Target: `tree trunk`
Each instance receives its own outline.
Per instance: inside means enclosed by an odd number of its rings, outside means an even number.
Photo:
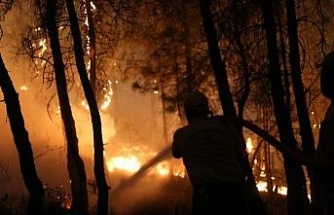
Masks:
[[[85,94],[90,110],[94,140],[94,170],[97,187],[98,190],[97,215],[108,215],[108,209],[109,187],[106,181],[104,169],[104,161],[103,150],[104,152],[103,142],[101,120],[95,96],[90,82],[88,76],[85,65],[83,48],[82,47],[81,33],[79,27],[78,20],[76,14],[74,5],[73,0],[66,0],[66,2],[70,23],[71,32],[74,44],[74,48],[76,63],[82,85]]]
[[[312,129],[305,97],[304,86],[302,81],[302,77],[300,65],[299,44],[298,33],[298,29],[295,10],[295,0],[287,0],[286,3],[287,16],[288,28],[288,33],[290,52],[289,56],[291,69],[292,82],[294,91],[295,99],[295,103],[297,108],[298,120],[300,128],[300,133],[302,141],[302,148],[305,155],[309,157],[313,157],[315,153],[315,141],[314,141]],[[311,166],[307,166],[308,174],[309,176],[313,175]],[[309,178],[312,185],[312,179],[310,176]]]
[[[267,47],[269,62],[269,75],[271,87],[271,93],[273,101],[274,111],[278,128],[280,139],[283,144],[286,144],[293,149],[297,151],[297,142],[294,136],[289,109],[284,101],[284,93],[282,83],[282,79],[280,70],[279,57],[277,45],[276,29],[276,25],[273,14],[273,8],[272,1],[266,0],[260,0],[263,17],[265,31],[267,42]],[[300,164],[299,164],[289,156],[284,155],[284,165],[288,188],[287,203],[288,215],[304,215],[310,213],[310,207],[307,195],[306,183],[303,170]]]
[[[291,72],[293,88],[294,90],[295,102],[297,110],[298,120],[300,128],[300,132],[302,143],[301,143],[303,154],[310,158],[315,157],[315,143],[312,130],[307,106],[305,97],[304,86],[302,81],[302,77],[300,65],[299,45],[298,32],[298,25],[296,17],[295,6],[295,0],[287,0],[286,3],[287,19],[289,44],[290,52],[289,56]],[[313,165],[306,165],[307,170],[311,188],[313,187]],[[317,210],[315,205],[311,204],[313,208],[311,208],[311,213]],[[311,189],[311,200],[314,200],[313,189]]]
[[[216,29],[215,29],[210,7],[210,0],[199,0],[202,18],[203,20],[203,26],[208,44],[210,58],[216,80],[219,95],[224,114],[226,116],[236,116],[236,112],[231,92],[229,86],[225,65],[222,60],[218,43]],[[247,190],[247,198],[251,212],[251,214],[258,215],[267,214],[267,212],[264,204],[257,189],[251,166],[248,159],[248,156],[244,156],[243,160],[241,162],[242,167],[247,176],[246,186]]]
[[[86,6],[87,14],[88,25],[89,49],[89,53],[90,67],[89,72],[90,82],[93,90],[96,95],[97,91],[97,82],[96,63],[96,44],[94,20],[92,10],[91,12],[92,9],[90,1],[86,1],[85,8]]]
[[[202,18],[203,20],[203,26],[205,33],[208,45],[210,58],[216,81],[218,88],[218,92],[221,103],[223,109],[224,115],[229,116],[236,116],[236,113],[232,96],[229,86],[227,75],[227,72],[225,66],[221,57],[220,50],[218,44],[217,34],[212,17],[210,6],[210,0],[199,0]]]
[[[59,40],[56,22],[57,0],[47,0],[47,25],[51,48],[54,61],[54,65],[56,82],[56,87],[57,87],[59,103],[67,141],[67,164],[71,186],[72,198],[72,207],[71,209],[75,215],[88,215],[88,203],[87,180],[84,163],[79,154],[78,140],[76,132],[75,122],[73,116],[68,95],[64,64],[62,59],[62,55]]]
[[[0,56],[0,86],[2,90],[6,104],[7,112],[15,144],[18,152],[19,158],[20,170],[25,184],[29,194],[29,199],[26,214],[29,215],[42,214],[46,214],[44,207],[44,192],[43,185],[38,176],[35,166],[34,160],[33,153],[27,130],[25,128],[24,119],[20,107],[18,96],[4,63],[1,54]]]

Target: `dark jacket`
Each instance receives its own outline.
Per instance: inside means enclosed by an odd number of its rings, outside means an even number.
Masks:
[[[238,161],[239,157],[243,156],[243,140],[232,125],[223,121],[205,116],[194,119],[187,125],[179,129],[174,133],[172,145],[172,153],[175,158],[182,158],[188,174],[190,181],[193,186],[200,184],[223,182],[228,182],[237,183],[242,182],[244,178],[240,165]]]
[[[320,160],[321,162],[326,161],[326,166],[322,162],[315,170],[314,176],[315,178],[314,183],[315,188],[314,193],[314,201],[319,204],[319,203],[329,205],[333,205],[334,201],[334,174],[333,170],[334,166],[333,162],[334,152],[334,108],[333,103],[328,109],[324,119],[321,123],[321,126],[319,136],[319,141],[316,153],[316,158]]]

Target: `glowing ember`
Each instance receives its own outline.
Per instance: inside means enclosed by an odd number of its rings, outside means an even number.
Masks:
[[[45,66],[46,62],[46,61],[42,59],[43,56],[47,49],[47,40],[45,38],[41,38],[38,43],[38,45],[34,44],[33,43],[34,48],[35,46],[39,51],[38,55],[39,59],[36,59],[35,62],[37,65],[40,60],[40,66],[43,67]],[[37,74],[40,72],[36,71]],[[38,31],[41,29],[36,30]]]
[[[111,86],[112,84],[113,83],[109,80],[108,79],[108,83],[107,87],[103,88],[103,92],[104,94],[102,103],[100,107],[101,110],[106,110],[110,105],[112,101],[113,94],[113,90]],[[88,105],[86,100],[81,100],[81,106],[82,106],[87,110],[89,110],[89,105]]]
[[[43,40],[42,38],[39,42],[39,47],[41,47],[41,49],[38,55],[40,56],[38,57],[42,57],[47,49],[47,45],[46,42],[47,40],[43,38]]]
[[[103,101],[100,108],[102,109],[100,110],[104,110],[108,108],[111,103],[113,94],[113,90],[111,86],[112,83],[109,79],[108,81],[108,87],[104,88],[103,91],[105,92],[104,96]]]
[[[255,147],[253,146],[252,139],[251,138],[247,138],[246,145],[246,149],[249,154],[253,149]]]
[[[60,106],[58,106],[56,112],[56,114],[60,114],[61,111]]]
[[[281,186],[283,187],[278,187],[277,189],[277,193],[283,195],[287,195],[287,187],[285,187]]]
[[[272,189],[273,192],[277,192],[277,194],[283,195],[287,195],[287,187],[283,186],[280,186],[274,185]],[[268,186],[267,182],[263,181],[258,181],[256,184],[257,187],[260,192],[268,192]]]
[[[90,5],[93,11],[97,10],[96,9],[96,6],[95,5],[91,0]]]
[[[25,85],[22,85],[20,88],[20,90],[25,91],[29,90],[27,89],[29,88]]]
[[[174,171],[173,174],[174,176],[182,178],[185,178],[185,172],[184,171],[178,172],[179,171]]]
[[[70,210],[71,208],[72,199],[68,196],[67,195],[63,197],[61,205],[63,209],[64,207],[65,209]]]
[[[83,100],[82,99],[81,104],[86,110],[89,110],[89,107],[86,101],[87,100]]]
[[[185,168],[182,162],[183,161],[178,160],[173,167],[173,176],[183,178],[185,178],[186,174]]]
[[[164,176],[169,175],[170,171],[169,166],[167,162],[162,162],[164,163],[159,163],[156,167],[156,172],[157,170],[158,174]]]
[[[259,183],[258,181],[256,185],[258,189],[260,192],[268,192],[267,186],[267,182],[262,181],[259,181]]]

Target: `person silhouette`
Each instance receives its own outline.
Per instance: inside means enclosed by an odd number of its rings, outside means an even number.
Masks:
[[[316,160],[320,160],[320,164],[316,166],[315,171],[315,179],[314,183],[316,188],[314,191],[315,193],[314,198],[315,196],[314,202],[318,208],[315,210],[318,210],[317,214],[326,215],[334,215],[334,166],[333,162],[334,154],[334,52],[331,52],[325,56],[321,65],[320,86],[322,95],[331,101],[328,107],[324,117],[321,123],[319,136],[318,143],[316,151]]]
[[[198,91],[194,91],[187,94],[184,99],[183,104],[185,114],[188,124],[176,130],[173,135],[172,148],[172,154],[174,158],[182,158],[185,167],[191,184],[193,189],[192,198],[192,215],[244,215],[248,214],[244,196],[244,186],[245,177],[239,161],[245,154],[244,144],[243,139],[232,124],[219,119],[219,117],[213,116],[209,108],[208,101],[205,95]]]

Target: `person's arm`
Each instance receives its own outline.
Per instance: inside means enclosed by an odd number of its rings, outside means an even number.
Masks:
[[[238,160],[238,161],[242,161],[243,160],[245,156],[247,156],[246,150],[245,146],[246,146],[244,138],[235,130],[235,136],[236,136],[235,140],[236,156]]]
[[[174,133],[173,137],[172,148],[172,156],[175,158],[181,158],[182,156],[181,148],[182,140],[181,135],[179,130],[178,130]]]
[[[239,134],[235,126],[229,122],[225,120],[223,116],[217,115],[212,118],[218,120],[224,124],[228,130],[229,134],[232,136],[234,136],[233,141],[234,139],[235,153],[236,157],[239,162],[243,160],[245,156],[247,156],[245,145],[245,141],[241,134]]]

